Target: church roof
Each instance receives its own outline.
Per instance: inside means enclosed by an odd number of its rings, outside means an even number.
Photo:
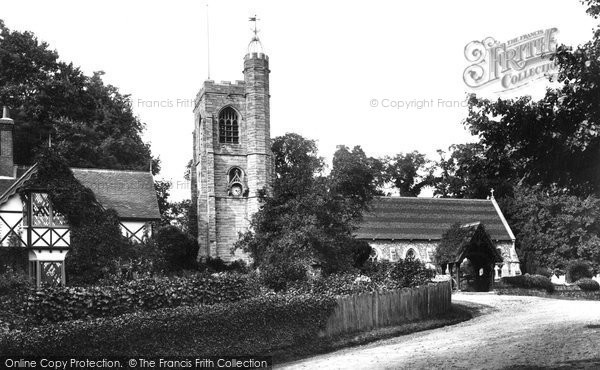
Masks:
[[[153,177],[150,172],[121,170],[97,169],[71,168],[75,177],[82,185],[91,189],[100,205],[106,209],[114,209],[121,219],[155,220],[160,218]],[[36,166],[30,167],[18,167],[17,172],[18,178],[8,179],[0,179],[0,204],[6,202],[11,196],[15,194],[25,181],[35,172]]]
[[[480,222],[484,225],[492,240],[505,241],[515,240],[512,232],[505,222],[504,217],[494,200],[435,198],[401,197],[377,197],[373,201],[368,211],[364,213],[363,219],[355,236],[360,239],[399,240],[440,240],[444,232],[449,229],[451,225],[457,222],[464,224]]]

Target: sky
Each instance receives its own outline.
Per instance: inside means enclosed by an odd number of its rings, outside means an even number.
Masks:
[[[101,70],[105,81],[118,87],[123,94],[131,94],[134,111],[146,125],[144,139],[151,143],[153,154],[162,160],[161,176],[173,182],[172,199],[189,198],[189,187],[183,179],[184,166],[192,156],[193,99],[208,76],[208,52],[210,48],[210,79],[217,81],[243,80],[243,60],[251,34],[250,16],[258,15],[259,36],[270,59],[271,127],[272,138],[292,131],[318,141],[320,154],[329,160],[338,145],[361,146],[369,156],[382,156],[417,150],[435,159],[437,149],[446,149],[451,145],[475,140],[460,123],[466,116],[465,96],[470,92],[493,99],[527,95],[540,97],[548,83],[545,79],[537,79],[518,89],[505,91],[495,86],[473,89],[465,84],[462,74],[470,64],[465,57],[465,45],[490,37],[502,43],[536,31],[556,28],[557,43],[576,46],[591,39],[596,22],[585,13],[585,7],[577,0],[431,1],[231,1],[227,0],[181,1],[14,1],[0,0],[0,17],[10,29],[32,31],[59,53],[61,59],[79,65],[86,74]]]

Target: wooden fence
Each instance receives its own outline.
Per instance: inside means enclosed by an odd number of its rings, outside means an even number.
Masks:
[[[445,312],[451,308],[451,282],[443,282],[435,285],[430,285],[411,289],[407,288],[392,291],[365,293],[349,296],[342,296],[337,298],[337,307],[329,318],[325,328],[319,335],[323,336],[332,336],[361,331],[367,331],[377,328],[388,326],[397,325],[411,321],[431,317]]]

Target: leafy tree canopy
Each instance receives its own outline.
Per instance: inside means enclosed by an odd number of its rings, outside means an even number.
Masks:
[[[592,40],[575,48],[563,45],[558,48],[553,60],[558,64],[557,87],[547,89],[545,96],[537,102],[526,96],[515,99],[499,99],[495,101],[471,96],[469,102],[469,112],[464,124],[478,136],[488,162],[509,160],[513,167],[511,173],[507,174],[513,182],[547,187],[556,186],[566,192],[583,195],[600,193],[600,28],[594,34]],[[598,17],[598,1],[584,1],[589,6],[588,13]]]
[[[416,197],[425,186],[432,185],[433,181],[433,168],[431,165],[431,161],[427,159],[425,155],[416,151],[406,153],[400,153],[392,157],[388,156],[382,159],[383,164],[384,178],[385,182],[390,183],[398,190],[400,196]]]
[[[354,249],[360,250],[363,246],[356,242],[352,235],[356,221],[376,191],[375,176],[369,165],[371,161],[359,146],[350,150],[346,147],[340,147],[334,156],[333,168],[329,176],[323,176],[323,160],[318,156],[315,142],[296,134],[288,134],[274,139],[272,147],[276,173],[271,192],[262,195],[262,207],[253,217],[250,230],[244,234],[236,246],[250,253],[256,266],[263,268],[274,266],[280,271],[298,271],[299,265],[306,267],[316,263],[322,266],[325,272],[343,271],[352,268],[353,261]]]
[[[122,95],[116,87],[104,84],[101,77],[104,72],[95,72],[92,77],[84,75],[80,69],[72,64],[60,61],[58,53],[50,49],[47,43],[39,41],[32,32],[11,31],[0,19],[0,102],[10,107],[12,117],[15,121],[14,153],[16,164],[33,164],[36,151],[46,146],[51,135],[53,145],[70,166],[121,169],[148,169],[152,158],[149,144],[143,143],[141,135],[145,125],[132,113],[129,95]],[[158,160],[154,159],[153,173],[159,172]]]
[[[539,187],[518,186],[513,197],[502,199],[500,205],[510,223],[515,235],[519,255],[525,265],[527,271],[535,271],[536,267],[557,268],[564,269],[571,260],[585,260],[591,262],[596,269],[600,266],[600,198],[591,195],[584,197],[565,194],[559,191],[544,190]]]

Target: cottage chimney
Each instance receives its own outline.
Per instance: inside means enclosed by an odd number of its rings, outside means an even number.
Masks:
[[[3,110],[2,118],[0,118],[0,177],[14,177],[13,143],[14,121],[9,116],[8,108],[4,105]]]

